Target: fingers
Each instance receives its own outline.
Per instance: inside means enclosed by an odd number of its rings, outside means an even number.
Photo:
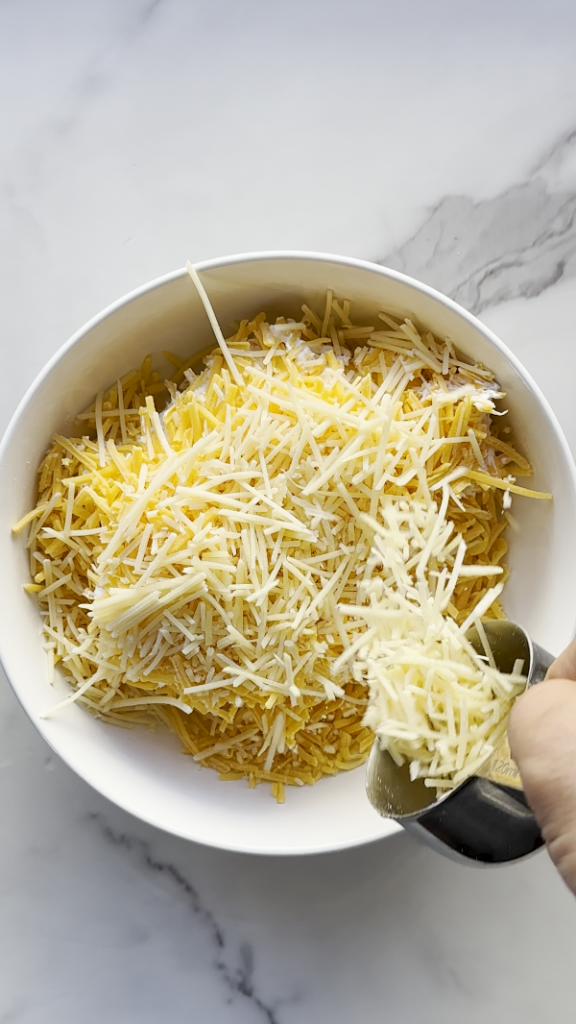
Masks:
[[[562,653],[554,662],[548,671],[546,679],[561,678],[572,680],[576,680],[576,638]]]
[[[559,665],[569,668],[576,677],[576,644],[572,645],[553,665],[547,681],[531,688],[517,700],[511,713],[508,733],[512,755],[519,767],[526,796],[540,826],[551,857],[570,889],[576,894],[576,683],[573,678],[558,678],[555,671]]]

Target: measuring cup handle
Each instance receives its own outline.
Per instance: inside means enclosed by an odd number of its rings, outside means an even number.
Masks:
[[[543,681],[548,670],[556,658],[543,648],[532,642],[533,657],[532,664],[532,669],[529,682],[530,686]]]

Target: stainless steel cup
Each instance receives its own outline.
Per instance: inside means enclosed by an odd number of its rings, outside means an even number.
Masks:
[[[534,852],[543,845],[542,835],[524,796],[518,770],[510,755],[507,738],[505,737],[497,749],[479,771],[448,793],[436,799],[435,790],[425,786],[423,780],[410,781],[408,764],[398,767],[388,753],[375,742],[368,762],[366,784],[368,799],[381,816],[395,818],[407,830],[441,853],[454,859],[481,864],[497,864],[517,860]],[[554,657],[533,642],[519,626],[503,621],[482,623],[499,671],[510,673],[519,657],[527,667],[527,687],[543,680]],[[475,628],[467,636],[480,654],[484,651]]]

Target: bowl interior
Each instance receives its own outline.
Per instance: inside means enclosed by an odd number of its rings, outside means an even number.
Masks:
[[[95,393],[141,362],[146,353],[170,350],[184,357],[209,344],[213,336],[194,286],[185,272],[178,272],[130,295],[90,323],[52,361],[24,400],[4,439],[0,456],[0,557],[4,570],[3,613],[0,619],[0,652],[6,672],[21,703],[46,740],[86,781],[128,811],[168,831],[215,846],[257,853],[309,853],[355,845],[392,834],[399,826],[378,817],[365,798],[363,769],[322,781],[312,788],[288,790],[285,806],[277,807],[265,785],[251,791],[242,783],[220,783],[214,772],[197,767],[172,736],[137,730],[119,730],[98,722],[80,708],[72,705],[53,718],[42,719],[43,712],[69,691],[61,678],[49,689],[37,610],[21,588],[29,580],[23,540],[11,538],[10,528],[34,502],[35,470],[53,433],[69,429],[76,413],[92,400]],[[534,466],[534,486],[554,492],[553,503],[514,498],[513,512],[521,531],[509,534],[511,575],[504,594],[507,613],[547,649],[556,652],[571,638],[576,602],[576,579],[564,567],[576,563],[576,497],[573,466],[564,439],[539,392],[517,362],[478,322],[433,292],[379,267],[332,258],[267,256],[208,263],[199,269],[225,334],[233,322],[265,310],[268,315],[299,315],[302,301],[322,310],[327,287],[352,300],[365,322],[383,308],[413,316],[441,336],[451,335],[461,352],[490,365],[506,394],[515,436]]]

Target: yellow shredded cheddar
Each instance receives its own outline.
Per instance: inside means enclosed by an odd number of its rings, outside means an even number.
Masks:
[[[433,520],[420,529],[422,569],[430,585],[443,569],[451,573],[458,553],[464,551],[445,612],[461,625],[498,582],[487,615],[503,617],[498,591],[507,578],[505,529],[511,493],[544,497],[515,483],[516,474],[529,475],[530,466],[501,435],[503,418],[490,415],[502,395],[489,370],[461,358],[450,342],[383,312],[378,324],[353,323],[350,304],[329,294],[322,313],[302,306],[302,320],[268,323],[264,314],[241,324],[232,336],[185,363],[168,354],[174,376],[164,384],[151,357],[99,395],[78,418],[71,437],[55,436],[39,470],[37,504],[13,529],[27,529],[32,583],[26,586],[40,605],[50,665],[61,669],[72,685],[69,698],[116,725],[161,723],[177,734],[185,752],[226,779],[270,782],[276,800],[283,802],[285,785],[302,786],[364,763],[374,736],[364,721],[368,687],[350,671],[354,656],[366,639],[371,625],[345,610],[363,604],[369,583],[387,571],[371,557],[374,532],[366,521],[390,522],[391,511],[425,493],[430,507],[442,513],[442,545],[438,547]]]

